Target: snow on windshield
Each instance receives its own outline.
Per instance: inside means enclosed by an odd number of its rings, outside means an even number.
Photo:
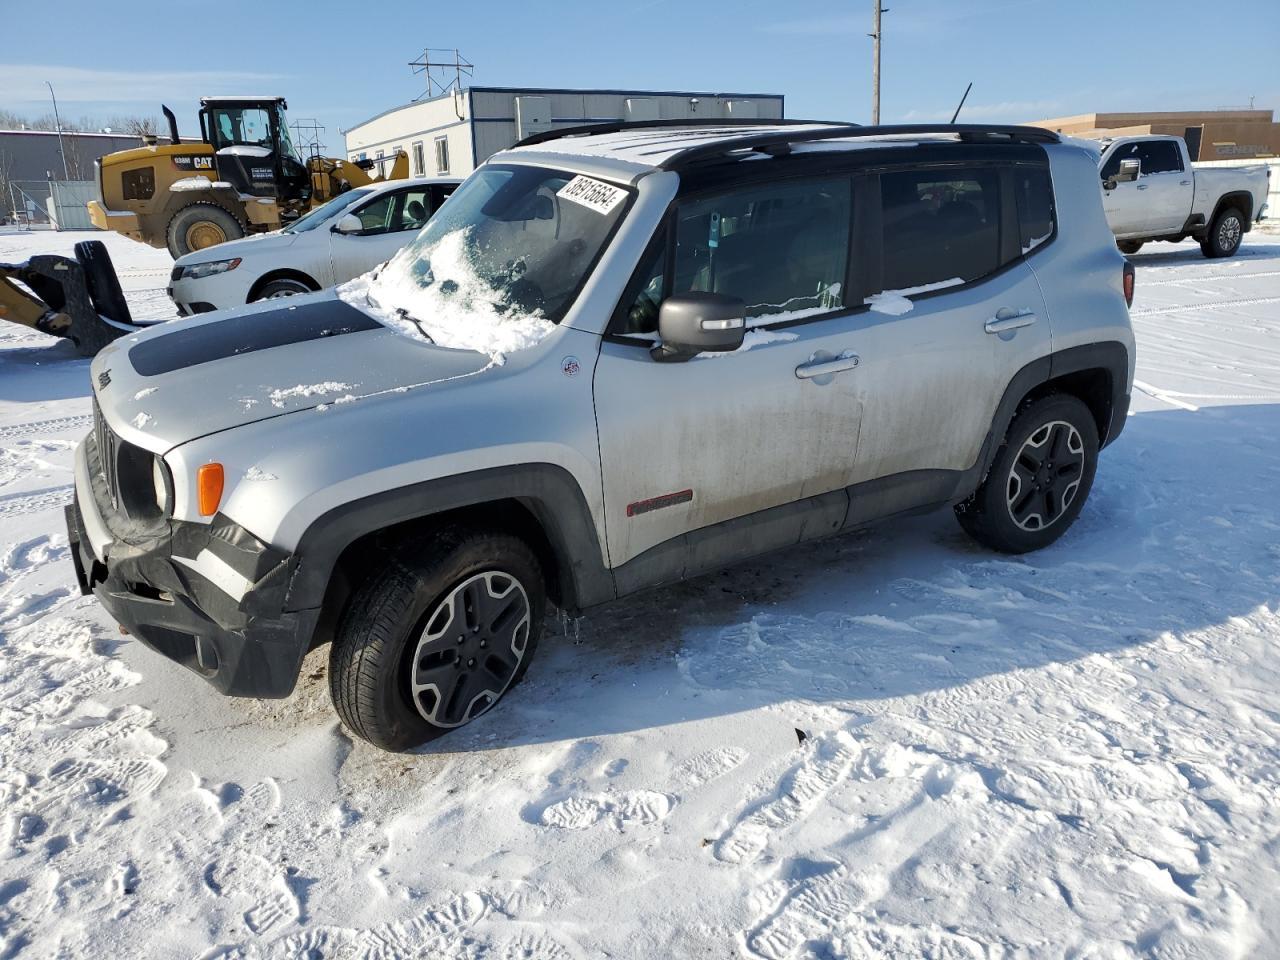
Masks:
[[[491,164],[481,168],[456,191],[414,242],[400,252],[381,272],[366,275],[338,288],[338,295],[400,333],[444,347],[479,351],[495,358],[533,345],[545,337],[564,316],[624,210],[628,193],[623,188],[588,178],[532,166]]]
[[[446,347],[473,350],[496,357],[535,345],[555,328],[539,309],[527,312],[502,309],[491,285],[480,277],[467,253],[468,230],[459,230],[445,236],[432,250],[429,272],[445,279],[422,284],[411,270],[386,269],[380,274],[366,274],[339,288],[340,296],[372,313],[379,321],[405,335]]]

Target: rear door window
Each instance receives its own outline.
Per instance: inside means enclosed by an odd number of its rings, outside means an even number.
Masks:
[[[883,239],[883,289],[898,291],[951,282],[960,283],[976,280],[995,271],[1000,265],[1000,180],[998,171],[991,168],[941,170],[906,170],[883,173],[880,177]]]

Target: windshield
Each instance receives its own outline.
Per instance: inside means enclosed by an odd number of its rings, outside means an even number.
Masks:
[[[565,172],[515,164],[485,166],[472,175],[436,213],[414,242],[402,250],[369,286],[370,305],[383,314],[389,312],[412,320],[421,335],[441,345],[481,349],[494,342],[527,344],[500,331],[544,332],[565,315],[625,209],[630,193],[624,188]]]
[[[298,233],[313,230],[351,205],[368,195],[369,191],[356,189],[342,194],[336,197],[307,213],[282,230],[287,233]]]

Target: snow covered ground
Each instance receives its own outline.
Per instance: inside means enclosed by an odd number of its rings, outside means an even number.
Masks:
[[[1280,957],[1280,297],[1280,236],[1252,233],[1236,259],[1207,262],[1194,244],[1148,246],[1137,257],[1138,390],[1126,434],[1104,453],[1091,500],[1072,532],[1046,552],[1011,560],[976,548],[945,512],[802,549],[615,605],[546,640],[527,681],[491,714],[415,756],[387,756],[343,736],[328,705],[323,650],[308,659],[298,691],[286,702],[232,701],[120,634],[93,601],[76,596],[60,508],[71,493],[71,447],[89,427],[86,366],[66,345],[0,323],[0,956],[648,958],[699,957]],[[142,315],[164,316],[168,255],[107,235],[131,303]],[[0,235],[0,261],[71,249],[75,235]]]

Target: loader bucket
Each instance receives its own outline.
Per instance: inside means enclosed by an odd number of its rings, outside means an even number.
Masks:
[[[77,259],[40,254],[18,264],[0,263],[0,319],[30,327],[44,333],[72,340],[82,355],[91,357],[114,339],[136,330],[105,247],[99,240],[76,244]],[[13,281],[24,284],[26,290]]]

